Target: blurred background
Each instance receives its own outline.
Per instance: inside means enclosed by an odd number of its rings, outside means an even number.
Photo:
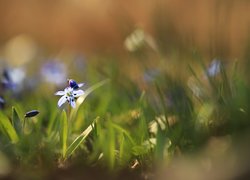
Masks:
[[[1,0],[0,3],[0,59],[4,59],[12,65],[19,65],[32,60],[60,57],[65,60],[77,56],[81,56],[88,59],[98,55],[104,56],[103,58],[99,58],[98,61],[106,61],[115,57],[119,57],[117,61],[125,68],[121,68],[133,77],[138,76],[138,71],[140,74],[141,64],[138,66],[138,61],[150,66],[157,64],[159,59],[163,58],[170,64],[180,59],[182,63],[193,58],[192,53],[199,52],[206,61],[210,61],[215,58],[225,61],[230,61],[238,59],[243,59],[247,54],[249,46],[250,2],[246,0],[192,0],[184,1],[180,0],[132,1],[117,1],[107,0],[103,1],[97,0],[88,0],[84,1],[78,0],[68,1],[64,0],[46,1],[37,0],[33,1],[26,0],[21,2],[16,0],[8,1]],[[143,49],[139,46],[143,46],[144,50],[136,54],[145,54],[136,57],[133,52]],[[137,30],[141,30],[141,34],[134,34],[135,38],[128,36]],[[145,41],[150,50],[145,53]]]
[[[31,38],[38,46],[48,48],[53,51],[61,50],[62,48],[87,53],[95,53],[99,52],[114,53],[121,53],[124,51],[123,44],[124,39],[136,28],[142,28],[145,32],[149,33],[155,38],[157,42],[161,42],[165,47],[180,46],[186,49],[193,47],[197,47],[209,56],[223,56],[235,58],[241,55],[244,50],[249,38],[250,8],[249,1],[245,0],[187,0],[189,1],[176,0],[134,1],[90,0],[83,1],[79,0],[68,1],[64,0],[46,1],[39,0],[31,1],[27,0],[21,2],[17,0],[7,1],[0,0],[0,40],[2,48],[9,41],[20,34],[24,34]]]

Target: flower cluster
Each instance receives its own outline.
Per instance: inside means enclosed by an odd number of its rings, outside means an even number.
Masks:
[[[85,84],[81,83],[77,84],[75,80],[70,79],[69,81],[68,79],[69,86],[64,89],[64,91],[59,91],[54,94],[56,95],[63,96],[59,99],[58,104],[59,108],[60,107],[67,101],[71,106],[71,107],[75,108],[76,106],[76,99],[81,96],[84,95],[84,91],[80,89],[78,89],[84,85]]]

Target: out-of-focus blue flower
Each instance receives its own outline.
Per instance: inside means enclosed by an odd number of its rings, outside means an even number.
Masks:
[[[65,82],[66,76],[67,78],[67,73],[66,68],[64,64],[56,60],[57,61],[51,61],[44,64],[41,69],[41,74],[44,80],[47,82],[57,85],[63,85]]]
[[[144,81],[150,83],[150,82],[154,82],[159,75],[160,75],[160,71],[157,69],[152,69],[145,71],[143,75],[143,77]]]
[[[15,92],[17,92],[21,91],[23,87],[23,83],[26,76],[26,72],[25,72],[24,68],[15,68],[11,69],[4,69],[1,81],[1,83],[5,89],[7,89],[11,90]]]
[[[221,68],[221,61],[217,59],[214,59],[209,66],[207,70],[207,75],[211,77],[214,77],[215,76],[220,72]]]
[[[73,64],[74,69],[77,69],[75,70],[82,72],[80,73],[84,73],[85,72],[87,67],[86,58],[82,55],[78,55],[75,59],[74,57]]]
[[[1,97],[0,98],[0,109],[2,109],[3,108],[5,104],[5,100]]]
[[[77,98],[83,95],[84,95],[84,91],[80,89],[79,90],[75,90],[75,89],[71,87],[68,87],[63,90],[65,91],[59,91],[54,94],[56,95],[63,96],[59,99],[58,103],[58,107],[60,107],[67,101],[71,106],[71,107],[75,108],[76,106],[76,102],[75,102]]]

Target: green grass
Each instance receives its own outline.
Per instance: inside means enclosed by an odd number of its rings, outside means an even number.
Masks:
[[[11,93],[6,94],[7,106],[0,111],[0,152],[6,156],[12,168],[11,172],[18,174],[18,169],[22,169],[29,174],[27,170],[34,169],[47,172],[51,168],[66,168],[80,162],[85,167],[101,167],[106,168],[113,172],[128,168],[133,172],[135,162],[139,162],[136,168],[145,171],[154,167],[155,163],[169,161],[179,154],[196,153],[201,149],[210,137],[238,134],[249,130],[250,120],[249,121],[250,94],[249,85],[243,73],[239,71],[234,64],[222,65],[219,73],[212,77],[205,74],[207,67],[201,60],[186,66],[186,78],[174,77],[167,71],[159,67],[159,73],[148,82],[144,82],[142,87],[138,82],[132,81],[128,76],[119,72],[119,68],[114,64],[108,64],[100,71],[96,68],[90,66],[87,72],[88,81],[93,85],[86,89],[86,96],[79,98],[76,110],[65,105],[64,110],[57,108],[58,97],[54,96],[55,89],[46,88],[42,83],[37,90],[32,92],[24,92],[17,98],[13,98]],[[25,112],[36,108],[41,113],[36,116],[24,119]],[[193,66],[200,67],[193,70]],[[77,79],[81,80],[81,75]]]

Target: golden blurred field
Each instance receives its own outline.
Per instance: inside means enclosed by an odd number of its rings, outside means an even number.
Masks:
[[[19,34],[28,34],[43,46],[53,50],[58,50],[64,48],[87,53],[105,52],[118,54],[124,52],[123,42],[126,36],[133,31],[136,27],[140,27],[150,34],[155,38],[167,44],[175,44],[186,47],[194,46],[200,49],[209,56],[213,56],[219,54],[223,56],[235,58],[241,56],[249,38],[250,16],[250,1],[244,0],[160,0],[149,1],[137,0],[136,1],[108,0],[103,1],[99,0],[73,0],[69,1],[63,0],[32,0],[20,1],[16,0],[6,1],[0,0],[0,41],[2,45],[9,39]],[[166,35],[158,35],[159,31]]]

